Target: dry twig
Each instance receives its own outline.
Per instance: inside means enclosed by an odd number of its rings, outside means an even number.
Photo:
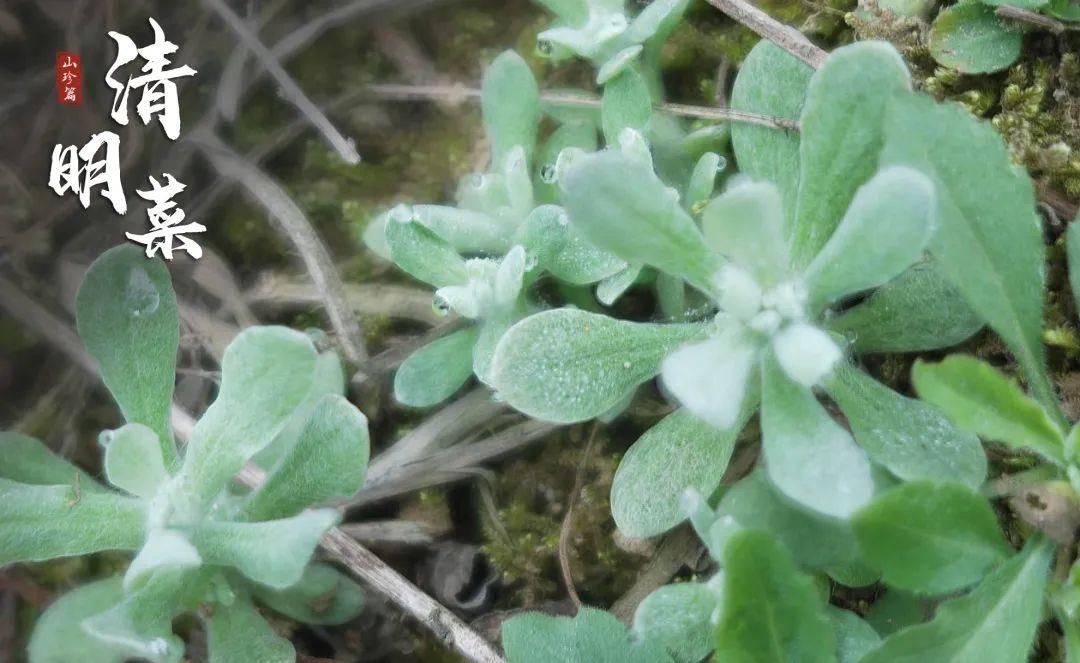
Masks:
[[[583,488],[585,476],[595,445],[599,425],[594,423],[577,469],[573,486],[568,497],[567,509],[561,524],[558,545],[558,556],[561,572],[566,589],[571,600],[579,610],[583,605],[576,591],[570,566],[568,549],[573,520],[574,511],[578,497]]]
[[[745,0],[706,0],[710,4],[749,29],[816,69],[824,62],[827,52],[811,43],[801,32],[776,20]]]

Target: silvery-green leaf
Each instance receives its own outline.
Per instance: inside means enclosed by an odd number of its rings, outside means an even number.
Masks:
[[[198,568],[203,562],[198,552],[188,539],[180,532],[166,529],[152,529],[149,534],[146,541],[126,571],[124,578],[124,589],[129,592],[143,585],[152,574],[163,568],[185,569]]]
[[[589,8],[589,4],[587,0],[537,0],[537,3],[543,6],[562,20],[568,23],[573,24],[581,23],[587,20]]]
[[[389,210],[376,216],[369,221],[362,232],[361,238],[365,246],[376,255],[388,261],[391,260],[389,248],[386,243],[385,234],[385,228],[390,216]],[[400,205],[407,210],[408,208]],[[411,210],[407,213],[411,214]]]
[[[647,641],[632,641],[626,627],[609,612],[582,606],[574,617],[553,617],[540,613],[527,613],[515,616],[502,623],[502,643],[509,663],[551,663],[556,660],[565,663],[672,663],[672,659],[659,644]]]
[[[642,51],[643,47],[639,44],[634,44],[619,51],[608,59],[598,70],[596,80],[597,85],[604,85],[613,78],[626,70]]]
[[[761,417],[763,436],[763,452],[769,477],[778,489],[793,500],[825,515],[846,518],[868,502],[873,495],[874,487],[869,461],[848,433],[832,419],[810,390],[789,380],[774,360],[764,361]]]
[[[695,214],[695,208],[708,202],[714,192],[717,173],[721,168],[724,162],[722,157],[714,152],[707,152],[700,157],[695,165],[690,177],[683,200],[684,209]]]
[[[570,222],[563,208],[553,205],[542,205],[531,212],[521,230],[520,241],[530,256],[536,260],[537,268],[545,270],[561,280],[573,284],[581,285],[594,283],[611,276],[626,268],[626,263],[612,254],[597,248],[585,240]]]
[[[647,596],[639,605],[634,615],[632,631],[640,640],[654,642],[664,647],[677,663],[699,663],[713,649],[711,615],[716,610],[719,598],[714,591],[701,582],[681,582],[660,587]]]
[[[107,490],[89,474],[55,454],[39,440],[14,432],[5,431],[0,433],[0,478],[31,485],[54,485],[71,484],[78,474],[81,488],[89,492],[103,492]]]
[[[1072,22],[1080,21],[1080,4],[1074,0],[1050,0],[1043,10],[1043,12],[1051,15],[1057,18]]]
[[[525,151],[522,146],[517,145],[510,150],[505,160],[503,170],[504,178],[510,210],[515,219],[524,219],[534,206],[534,195],[530,170]]]
[[[856,541],[850,526],[846,522],[807,510],[783,496],[770,481],[763,470],[758,470],[734,484],[723,496],[716,511],[717,519],[731,518],[742,528],[761,529],[770,533],[790,551],[800,565],[818,570],[854,563],[859,559]]]
[[[498,171],[513,147],[520,146],[524,149],[527,161],[531,161],[535,143],[540,114],[538,85],[526,62],[514,51],[504,51],[485,69],[483,77],[481,103],[486,135],[491,145],[493,168]]]
[[[651,148],[643,133],[631,127],[626,127],[621,130],[617,137],[617,147],[619,152],[629,159],[642,164],[652,169],[654,165]]]
[[[534,189],[538,202],[558,202],[558,192],[557,185],[558,171],[556,167],[560,153],[567,148],[581,149],[585,152],[592,152],[596,150],[598,141],[596,123],[578,120],[561,124],[547,139],[540,151],[537,170],[540,177],[534,181]]]
[[[800,150],[801,176],[792,241],[793,267],[807,265],[829,240],[859,188],[877,170],[879,153],[885,141],[884,118],[887,103],[895,91],[911,89],[910,75],[901,57],[891,45],[882,41],[863,41],[834,50],[810,80],[801,117]],[[880,228],[887,231],[889,224],[883,221]]]
[[[233,663],[239,661],[256,661],[260,663],[295,663],[296,653],[290,641],[276,633],[269,623],[259,613],[246,595],[241,595],[229,604],[216,604],[211,615],[205,618],[207,642],[210,663]]]
[[[748,390],[751,370],[756,364],[761,351],[757,339],[748,336],[739,323],[732,321],[728,327],[709,339],[680,347],[663,359],[662,374],[664,384],[681,405],[705,422],[725,431],[735,428]]]
[[[861,552],[870,563],[882,571],[884,581],[890,586],[923,594],[941,595],[965,588],[979,581],[989,568],[1007,558],[1011,552],[1004,539],[994,513],[987,500],[972,489],[957,483],[922,481],[911,481],[885,493],[860,511],[852,521]]]
[[[1064,466],[1066,462],[1065,433],[1038,403],[1024,393],[1014,380],[1009,379],[987,363],[970,356],[954,355],[937,364],[917,362],[912,371],[912,381],[921,398],[941,409],[960,428],[990,440],[1001,442],[1015,448],[1025,448],[1033,450],[1052,462]]]
[[[861,663],[923,663],[929,661],[945,663],[1024,663],[1028,660],[1036,630],[1042,619],[1044,593],[1052,549],[1045,541],[1032,540],[1025,549],[994,570],[970,593],[940,604],[932,621],[903,629],[886,638],[880,647],[866,656]]]
[[[437,288],[452,285],[460,285],[469,281],[463,260],[450,244],[420,223],[410,219],[403,221],[392,219],[386,225],[385,234],[391,257],[397,266],[414,277]]]
[[[1080,223],[1076,222],[1080,219],[1080,213],[1075,220],[1068,225],[1066,232],[1066,241],[1069,285],[1073,293],[1074,300],[1077,302],[1077,308],[1080,309]]]
[[[613,479],[610,498],[611,510],[616,524],[622,533],[633,538],[645,538],[659,535],[686,519],[679,503],[686,488],[691,487],[708,496],[720,485],[741,427],[736,426],[727,431],[722,431],[681,408],[669,415],[643,434],[626,452]],[[744,407],[741,419],[745,421],[754,408]]]
[[[799,119],[813,69],[768,40],[759,41],[744,60],[733,85],[731,96],[731,107],[736,110],[795,120]],[[755,180],[775,183],[781,194],[785,216],[789,221],[794,218],[799,180],[799,134],[740,122],[731,125],[731,140],[740,172]]]
[[[605,85],[601,103],[601,119],[603,132],[608,146],[618,145],[618,138],[623,129],[629,128],[646,135],[652,111],[652,101],[648,86],[640,73],[633,66],[624,69]]]
[[[81,555],[104,550],[134,550],[142,544],[144,533],[145,509],[143,501],[110,492],[82,490],[72,475],[72,485],[36,486],[0,479],[0,551],[0,567],[15,562],[43,561],[51,558]]]
[[[642,265],[629,265],[624,269],[601,281],[598,285],[596,291],[597,298],[604,306],[610,306],[622,296],[637,280],[641,274]]]
[[[428,407],[446,400],[462,386],[473,373],[472,350],[476,342],[477,332],[476,327],[467,327],[436,340],[415,351],[401,364],[394,376],[394,396],[400,403],[414,407]]]
[[[251,588],[255,597],[275,611],[302,623],[324,625],[337,625],[349,621],[361,611],[364,601],[362,589],[348,577],[330,566],[312,563],[306,568],[300,581],[291,587],[277,590],[253,584]]]
[[[826,615],[833,624],[837,646],[837,663],[857,663],[869,652],[876,648],[881,643],[881,638],[869,624],[853,612],[828,605],[825,610]]]
[[[82,622],[82,629],[94,639],[121,656],[123,661],[134,658],[154,663],[179,663],[184,657],[184,642],[172,632],[172,620],[178,614],[193,607],[190,603],[192,591],[200,585],[192,580],[191,575],[183,570],[163,569],[157,572],[141,587],[124,595],[123,600],[104,612],[95,615]]]
[[[345,395],[345,380],[344,369],[337,353],[333,351],[327,351],[319,354],[316,360],[312,385],[306,397],[290,416],[285,426],[270,444],[262,449],[252,460],[265,469],[274,466],[280,457],[292,448],[303,432],[309,417],[317,404],[327,394]]]
[[[1026,173],[1014,167],[1002,138],[989,124],[981,123],[964,109],[951,104],[937,104],[927,97],[907,94],[894,97],[887,120],[890,139],[882,156],[883,163],[905,163],[935,178],[938,228],[929,246],[940,270],[966,298],[973,309],[1005,340],[1023,368],[1037,398],[1049,407],[1058,401],[1046,375],[1044,350],[1041,339],[1044,275],[1044,245],[1032,184]]]
[[[924,622],[928,617],[924,599],[912,593],[896,589],[887,589],[874,603],[867,612],[866,619],[882,637],[886,637],[902,629]]]
[[[103,381],[117,402],[127,422],[145,424],[158,434],[167,466],[171,466],[177,457],[169,420],[175,376],[176,356],[179,339],[179,322],[175,297],[168,270],[160,260],[150,260],[134,245],[126,244],[106,251],[90,267],[76,296],[76,318],[79,335],[99,364]]]
[[[688,0],[652,0],[631,22],[624,36],[630,43],[642,43],[647,41],[662,32],[669,23],[678,23],[689,2]]]
[[[501,309],[513,307],[522,290],[526,265],[526,257],[525,250],[519,245],[515,245],[501,260],[495,273],[493,292],[495,304]]]
[[[984,322],[971,308],[957,289],[941,275],[933,260],[914,265],[898,277],[875,290],[866,300],[827,322],[828,330],[845,335],[850,340],[852,348],[860,353],[875,352],[915,352],[953,346],[971,337],[983,327]]]
[[[333,509],[308,510],[290,518],[251,523],[206,520],[194,533],[193,539],[205,562],[209,564],[234,567],[249,579],[277,589],[289,587],[299,581],[315,549],[323,535],[338,522],[340,515]]]
[[[598,416],[621,401],[627,393],[659,372],[661,360],[675,348],[689,341],[706,337],[708,326],[687,324],[671,325],[642,324],[618,320],[573,309],[557,309],[536,314],[513,325],[503,336],[496,347],[490,374],[492,383],[506,403],[535,418],[564,423],[586,420]]]
[[[107,610],[121,601],[124,595],[119,576],[84,584],[64,594],[52,602],[36,621],[27,651],[29,663],[125,663],[127,657],[113,650],[83,631],[81,624],[84,620]]]
[[[724,549],[724,584],[722,613],[716,632],[716,661],[755,661],[814,663],[836,663],[835,639],[832,627],[824,613],[825,604],[817,592],[811,579],[797,569],[789,553],[768,534],[759,530],[745,530],[735,534]]]
[[[418,222],[427,227],[461,253],[502,253],[509,248],[514,229],[503,220],[490,214],[456,207],[436,205],[415,205],[410,210]],[[476,176],[490,181],[491,175]]]
[[[650,168],[615,151],[607,151],[582,157],[571,166],[563,180],[564,204],[573,224],[589,242],[616,255],[631,264],[648,264],[668,273],[681,276],[700,289],[707,290],[709,279],[718,267],[718,257],[709,250],[694,220],[679,206],[677,193],[665,185]]]
[[[976,490],[985,481],[987,469],[986,457],[978,437],[955,427],[940,410],[924,402],[904,397],[878,382],[857,368],[842,363],[834,373],[834,378],[826,384],[827,391],[840,407],[848,421],[856,440],[872,460],[904,480],[931,479],[956,481]]]
[[[920,259],[934,229],[934,187],[929,178],[913,169],[901,166],[885,167],[856,191],[849,207],[832,235],[808,267],[804,276],[814,309],[836,302],[844,296],[870,289],[892,280]]]
[[[990,73],[1007,68],[1018,59],[1023,45],[1023,31],[1019,27],[996,15],[994,9],[986,3],[961,3],[946,8],[939,12],[931,28],[929,44],[930,54],[940,64],[966,74]]]
[[[244,511],[252,520],[265,520],[293,516],[306,507],[317,504],[334,497],[351,497],[363,483],[369,457],[369,437],[366,417],[342,395],[326,395],[316,405],[295,445],[286,453],[270,471],[265,481],[249,496]]]
[[[805,323],[797,322],[788,325],[779,331],[773,338],[772,349],[778,363],[788,378],[804,387],[811,387],[816,385],[829,375],[842,356],[841,350],[829,335],[815,326]]]
[[[522,316],[515,311],[510,311],[485,319],[479,326],[479,330],[472,354],[472,372],[485,384],[492,387],[491,368],[497,346],[504,333]]]
[[[745,181],[733,186],[709,203],[702,212],[701,220],[703,232],[710,248],[748,270],[761,285],[772,285],[785,277],[789,262],[787,242],[784,230],[784,214],[780,192],[773,183]]]
[[[188,444],[181,475],[184,487],[197,502],[205,505],[214,499],[227,482],[251,457],[274,439],[309,392],[312,384],[317,353],[311,340],[302,333],[282,327],[253,327],[242,332],[230,344],[223,355],[219,393],[215,400],[195,426]]]
[[[137,497],[150,498],[169,477],[162,455],[160,442],[153,430],[142,424],[132,423],[106,434],[110,441],[105,449],[104,463],[106,475],[112,485]]]

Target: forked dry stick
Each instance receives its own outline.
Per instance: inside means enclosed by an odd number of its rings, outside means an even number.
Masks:
[[[778,21],[745,0],[707,0],[707,2],[727,15],[734,20],[816,69],[824,62],[827,52],[816,46],[799,31]]]

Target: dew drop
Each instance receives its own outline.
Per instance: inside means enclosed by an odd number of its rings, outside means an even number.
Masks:
[[[474,189],[479,190],[483,189],[487,182],[485,175],[480,173],[473,173],[470,178],[470,184]]]
[[[98,443],[103,449],[109,446],[115,437],[115,430],[104,430],[99,433],[98,438]]]
[[[629,370],[632,366],[631,362],[627,361],[624,361],[622,365],[624,369]]]
[[[492,398],[493,402],[498,403],[504,403],[505,399],[500,392],[496,391],[492,393]]]
[[[561,226],[567,226],[569,223],[569,218],[565,211],[561,211],[557,216],[557,223]]]
[[[148,646],[150,652],[160,657],[162,657],[168,654],[170,649],[169,644],[165,639],[159,637],[151,641]]]
[[[717,161],[716,170],[718,173],[724,171],[727,167],[728,163],[726,157],[719,155]]]
[[[549,56],[553,53],[554,49],[553,45],[549,40],[545,39],[538,39],[536,45],[536,49],[538,53],[544,56]]]
[[[524,268],[525,272],[531,271],[537,267],[538,261],[537,257],[533,252],[526,253]]]
[[[436,295],[433,300],[432,307],[435,314],[439,316],[445,316],[450,312],[451,308],[450,303],[443,297],[439,295]]]
[[[540,177],[542,181],[548,184],[554,184],[557,180],[557,171],[555,165],[551,164],[546,164],[541,168]]]
[[[133,317],[141,317],[150,315],[155,312],[160,304],[160,296],[154,284],[145,270],[140,267],[133,267],[129,273],[123,301]]]

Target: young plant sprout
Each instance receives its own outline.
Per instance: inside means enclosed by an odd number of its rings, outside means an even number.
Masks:
[[[333,355],[320,356],[309,336],[283,327],[252,327],[238,335],[223,354],[219,395],[193,428],[183,453],[178,452],[169,422],[179,329],[176,301],[167,269],[130,244],[107,251],[90,267],[76,300],[79,331],[127,422],[122,428],[101,433],[105,474],[112,489],[53,454],[38,440],[13,433],[0,434],[0,564],[40,561],[107,550],[130,550],[136,555],[124,574],[77,588],[52,604],[39,621],[28,650],[30,663],[116,663],[134,658],[161,663],[182,661],[185,645],[172,631],[173,618],[183,613],[199,614],[206,628],[210,660],[224,663],[245,660],[287,663],[296,660],[292,644],[277,634],[255,608],[255,601],[301,622],[332,625],[352,619],[363,605],[359,586],[330,566],[310,561],[320,538],[340,520],[337,510],[308,508],[332,498],[351,496],[363,483],[369,453],[366,418],[342,396],[341,375],[334,386]],[[232,477],[256,454],[265,459],[266,480],[253,491],[239,492],[230,487]]]

